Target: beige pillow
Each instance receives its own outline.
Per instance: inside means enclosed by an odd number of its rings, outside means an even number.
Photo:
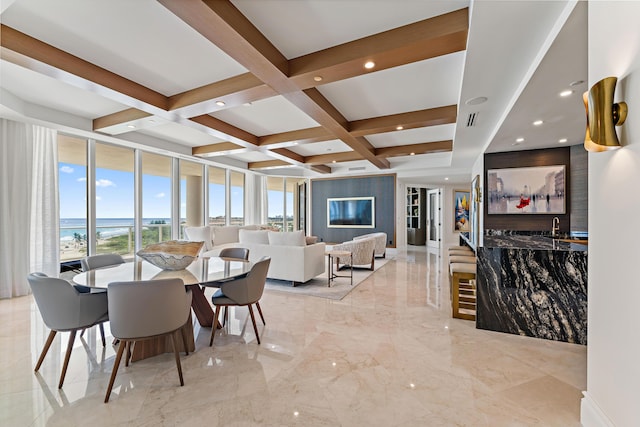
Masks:
[[[224,244],[229,243],[237,243],[239,240],[239,226],[217,226],[213,228],[213,245],[215,246]]]
[[[307,245],[311,245],[317,243],[318,239],[318,237],[316,236],[306,236],[305,239]]]
[[[251,230],[239,229],[239,243],[249,244],[253,243],[258,244],[269,244],[268,231],[264,230]]]
[[[268,231],[268,237],[270,245],[288,246],[306,246],[305,236],[303,230],[288,232],[278,232]]]
[[[201,227],[185,227],[185,235],[189,241],[200,241],[204,242],[204,250],[208,251],[212,249],[212,240],[211,227],[207,226]]]

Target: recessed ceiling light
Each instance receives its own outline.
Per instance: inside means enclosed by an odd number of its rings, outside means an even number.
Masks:
[[[226,105],[225,102],[221,101],[217,101],[216,104],[217,105],[221,107]]]
[[[323,77],[321,76],[316,76],[312,79],[314,79],[314,81],[319,82],[323,80]]]
[[[333,160],[332,163],[336,163],[336,160]]]
[[[293,142],[292,145],[294,145],[294,146],[299,144],[297,143],[299,142]]]
[[[135,126],[131,124],[126,126],[128,127],[126,128],[129,128],[134,129],[135,127]]]
[[[403,130],[404,129],[403,126],[398,126],[397,125],[396,130]]]
[[[411,152],[410,155],[410,156],[414,156],[415,154],[415,152]]]
[[[243,104],[243,106],[248,107],[252,106],[252,103],[251,102],[247,102]]]
[[[480,97],[471,98],[466,101],[465,104],[470,105],[478,105],[483,103],[487,101],[488,99],[489,98],[482,96],[478,96]]]
[[[375,67],[375,63],[372,61],[367,61],[364,65],[365,68],[367,69],[371,69]]]
[[[512,147],[513,146],[521,145],[523,143],[521,142],[515,141],[517,142],[512,143]]]
[[[516,139],[516,142],[520,142],[519,143],[524,141],[524,138],[522,137],[520,137]]]
[[[542,120],[537,120],[533,122],[533,125],[538,126],[544,123],[543,122]]]
[[[447,177],[445,177],[444,180],[447,181],[450,179]]]
[[[152,124],[156,123],[157,122],[153,119],[150,119],[148,122]]]
[[[570,83],[571,88],[572,87],[577,86],[584,83],[584,81],[582,80],[576,80],[578,81],[574,81]]]
[[[566,90],[559,93],[561,94],[558,94],[562,97],[566,97],[569,96],[574,92],[571,90]]]
[[[563,139],[559,139],[558,142],[561,143],[565,143],[567,142],[567,138],[561,138]]]

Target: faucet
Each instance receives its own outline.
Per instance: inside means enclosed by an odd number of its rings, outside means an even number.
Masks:
[[[560,221],[558,217],[557,216],[553,218],[552,223],[552,237],[556,237],[558,235],[559,231],[559,223]]]

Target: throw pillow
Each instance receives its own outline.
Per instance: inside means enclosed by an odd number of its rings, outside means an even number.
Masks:
[[[239,243],[248,244],[253,244],[251,243],[260,244],[269,244],[268,231],[264,230],[265,231],[259,230],[251,230],[239,229]]]
[[[207,226],[202,227],[185,227],[185,235],[189,241],[200,241],[204,242],[205,251],[211,250],[213,246],[212,242],[212,238],[211,227]]]
[[[213,228],[213,242],[214,246],[220,245],[228,243],[237,243],[239,239],[239,226],[217,226]]]
[[[305,236],[303,230],[288,232],[277,232],[269,231],[268,233],[269,245],[292,246],[306,246]]]
[[[306,236],[305,239],[307,245],[311,245],[317,243],[318,239],[318,237],[316,236]]]

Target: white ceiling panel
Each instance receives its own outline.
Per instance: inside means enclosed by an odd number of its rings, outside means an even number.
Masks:
[[[342,152],[352,151],[352,149],[345,143],[339,140],[333,140],[321,142],[304,144],[290,147],[288,147],[291,151],[304,156],[308,156],[326,154],[332,154]]]
[[[445,153],[434,153],[411,156],[394,157],[389,159],[390,162],[394,168],[407,169],[423,168],[428,169],[426,168],[446,167],[451,165],[452,152],[447,152]]]
[[[18,0],[2,14],[2,23],[81,58],[125,77],[168,96],[246,72],[244,68],[186,24],[155,0],[81,0],[59,0],[53,1],[31,0]]]
[[[442,125],[424,128],[419,128],[400,131],[390,132],[382,134],[370,135],[365,138],[376,148],[389,147],[400,145],[418,144],[423,143],[447,140],[453,140],[455,129],[455,124]]]
[[[273,157],[267,155],[267,154],[257,151],[247,152],[228,156],[230,158],[244,162],[257,162],[274,160]]]
[[[469,6],[469,1],[415,0],[392,1],[348,0],[309,0],[303,1],[281,0],[262,1],[250,0],[232,0],[233,4],[289,59],[402,26]]]
[[[25,101],[31,103],[83,117],[92,119],[96,117],[114,113],[128,107],[88,91],[70,85],[36,72],[28,70],[12,63],[2,60],[0,64],[0,86]]]
[[[156,137],[192,147],[204,145],[215,144],[223,141],[223,140],[195,129],[183,126],[175,123],[171,122],[157,126],[148,128],[137,132]]]
[[[460,52],[391,69],[384,70],[320,86],[319,90],[349,121],[457,104],[458,100],[464,64],[464,52]]]
[[[248,106],[241,106],[213,113],[210,115],[216,118],[243,129],[255,135],[260,136],[289,131],[315,127],[320,125],[292,104],[282,96],[276,96],[271,98],[266,99],[255,102]]]

